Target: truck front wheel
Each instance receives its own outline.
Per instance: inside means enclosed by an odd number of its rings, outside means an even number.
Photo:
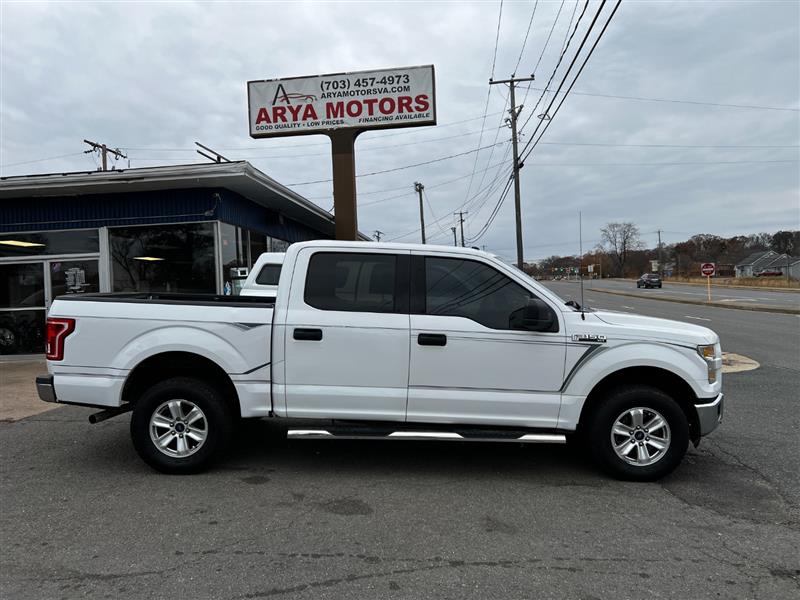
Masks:
[[[612,390],[601,402],[594,414],[588,430],[589,441],[593,455],[608,472],[617,478],[638,481],[652,481],[667,475],[679,465],[686,451],[689,440],[689,426],[685,415],[674,399],[659,389],[644,385],[629,385]]]
[[[134,405],[130,428],[133,444],[138,454],[148,465],[164,473],[179,474],[194,473],[205,469],[223,450],[230,438],[233,420],[220,393],[202,380],[186,377],[176,377],[156,384],[146,390]]]

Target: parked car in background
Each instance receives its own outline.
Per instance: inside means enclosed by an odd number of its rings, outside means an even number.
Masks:
[[[773,269],[766,269],[754,274],[757,277],[767,277],[782,276],[783,272],[779,270]]]
[[[662,288],[662,280],[657,274],[647,273],[641,276],[637,281],[637,288]]]

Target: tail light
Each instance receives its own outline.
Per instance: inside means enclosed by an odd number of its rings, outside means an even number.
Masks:
[[[47,318],[46,325],[46,360],[59,361],[63,359],[64,355],[64,342],[66,337],[75,330],[75,319],[53,318]]]

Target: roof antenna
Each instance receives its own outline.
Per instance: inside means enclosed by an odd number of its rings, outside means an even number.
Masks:
[[[581,299],[580,303],[581,315],[581,319],[585,320],[584,290],[584,286],[582,268],[582,260],[583,256],[582,247],[582,212],[579,210],[579,253],[580,251],[579,260],[579,271],[578,275],[580,280],[580,287]]]

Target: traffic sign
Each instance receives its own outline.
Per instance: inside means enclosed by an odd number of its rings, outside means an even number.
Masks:
[[[703,276],[710,277],[714,276],[715,272],[715,263],[701,263],[701,272]]]

